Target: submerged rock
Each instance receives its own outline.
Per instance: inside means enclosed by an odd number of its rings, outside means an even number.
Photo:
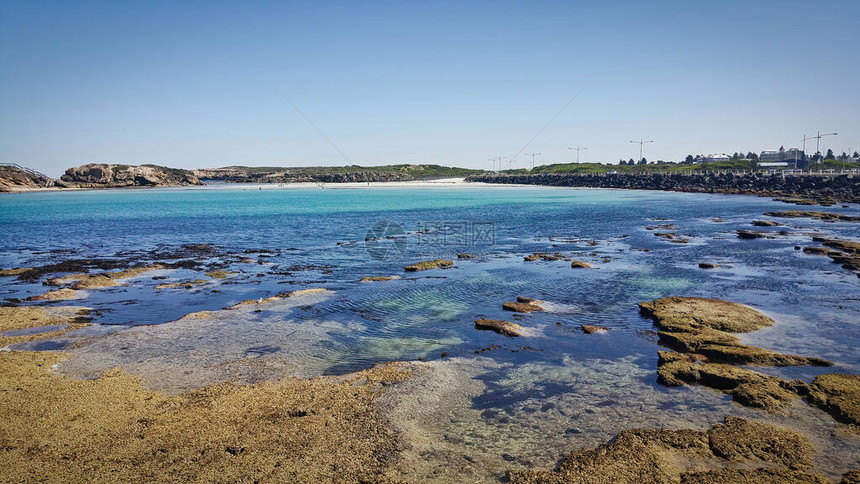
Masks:
[[[723,266],[717,264],[704,262],[700,262],[698,265],[699,268],[706,269],[710,269],[719,268]]]
[[[511,484],[620,483],[630,484],[655,483],[701,483],[726,482],[797,483],[801,482],[822,483],[830,482],[822,476],[808,473],[814,448],[805,437],[791,430],[769,424],[736,417],[726,417],[725,423],[716,425],[706,432],[691,430],[661,430],[639,429],[623,431],[610,442],[593,449],[584,449],[568,454],[554,471],[511,471],[509,475]],[[753,463],[760,462],[768,466],[757,468],[736,468],[737,463]]]
[[[458,259],[473,259],[477,258],[477,256],[473,254],[463,253],[457,253],[456,255]]]
[[[32,268],[12,268],[10,269],[0,269],[0,277],[5,277],[18,276],[33,270]]]
[[[608,328],[601,326],[593,325],[589,325],[580,325],[582,332],[586,334],[603,333],[607,332]]]
[[[669,241],[673,243],[680,243],[685,244],[689,242],[689,239],[681,237],[674,233],[666,232],[656,232],[653,234],[657,237],[662,238]]]
[[[760,220],[755,220],[750,223],[754,226],[767,227],[779,226],[780,224],[776,222],[772,221]]]
[[[57,278],[48,279],[47,284],[52,285],[61,285],[72,283],[72,289],[97,289],[117,286],[121,284],[123,280],[137,277],[147,272],[165,269],[166,266],[159,264],[154,264],[149,266],[126,269],[121,271],[90,274],[86,273],[74,274]]]
[[[386,281],[402,279],[401,276],[394,275],[392,276],[370,276],[362,277],[360,281],[363,282],[373,282]]]
[[[420,271],[439,268],[448,268],[454,266],[454,262],[450,260],[442,259],[435,259],[437,260],[423,261],[415,264],[409,265],[404,268],[405,271]]]
[[[853,271],[860,277],[860,242],[820,237],[813,237],[814,241],[822,243],[826,248],[818,247],[805,247],[802,252],[813,255],[824,255],[830,257],[833,262],[841,264],[843,268]]]
[[[534,261],[538,260],[551,261],[571,261],[572,259],[560,253],[535,253],[524,257],[524,261]]]
[[[162,289],[166,289],[179,288],[190,289],[196,286],[207,284],[209,281],[201,279],[196,279],[194,280],[177,282],[175,283],[163,283],[156,286],[155,289],[161,290]]]
[[[480,318],[475,320],[475,325],[477,329],[487,330],[491,330],[504,335],[513,337],[520,336],[523,328],[518,324],[507,321]]]
[[[571,267],[574,268],[592,268],[592,266],[590,263],[578,260],[573,260],[571,263]]]

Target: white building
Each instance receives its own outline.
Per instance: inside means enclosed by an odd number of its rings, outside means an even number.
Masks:
[[[791,148],[788,150],[781,146],[779,150],[766,150],[761,152],[758,159],[763,162],[787,162],[796,160],[799,161],[804,161],[804,152],[797,148]]]
[[[704,163],[723,162],[728,162],[732,158],[724,153],[722,154],[711,154],[702,156],[698,161]]]

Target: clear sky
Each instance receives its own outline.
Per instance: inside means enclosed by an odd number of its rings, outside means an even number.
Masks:
[[[638,157],[638,146],[627,142],[642,137],[656,143],[644,145],[646,159],[682,160],[686,155],[796,147],[804,134],[838,131],[840,135],[823,139],[824,149],[860,151],[860,0],[841,1],[511,2],[353,2],[83,1],[0,0],[0,162],[16,162],[57,176],[67,167],[90,162],[162,164],[187,168],[240,164],[277,166],[424,163],[491,168],[490,156],[537,151],[537,162],[568,162],[576,156],[567,147],[583,145],[582,160],[609,162]],[[523,151],[524,147],[574,95],[574,101]],[[513,167],[530,167],[531,158],[519,153]]]

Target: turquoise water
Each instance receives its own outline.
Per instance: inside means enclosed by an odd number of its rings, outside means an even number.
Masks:
[[[0,278],[0,296],[10,303],[93,307],[96,326],[17,349],[65,350],[74,355],[59,368],[70,375],[92,377],[115,365],[142,376],[148,385],[174,392],[220,380],[340,374],[389,360],[457,361],[484,368],[478,377],[484,390],[467,404],[475,436],[474,452],[521,452],[535,462],[552,462],[556,454],[547,449],[602,442],[626,422],[642,424],[668,418],[676,422],[712,423],[727,413],[747,412],[712,390],[668,389],[656,384],[657,345],[651,322],[638,316],[637,302],[672,295],[718,297],[754,306],[777,319],[775,326],[744,337],[757,346],[833,360],[836,368],[791,367],[766,370],[785,377],[810,379],[824,371],[860,372],[860,279],[822,257],[806,255],[794,247],[813,245],[813,234],[860,239],[858,224],[827,223],[808,219],[783,219],[784,226],[763,229],[786,232],[774,239],[741,240],[734,234],[769,210],[789,210],[792,206],[757,197],[639,191],[477,186],[435,188],[291,189],[225,187],[28,193],[0,196],[0,267],[34,267],[71,259],[174,264],[174,268],[148,273],[116,287],[89,291],[83,299],[70,302],[28,302],[23,299],[50,290],[39,281]],[[329,290],[250,310],[221,312],[202,319],[175,321],[196,310],[215,311],[241,301],[313,286]],[[474,328],[475,317],[515,320],[526,328],[526,335],[514,339]],[[521,295],[546,300],[551,311],[516,317],[500,305]],[[522,261],[532,252],[559,252],[593,264],[594,269],[571,269],[569,262]],[[453,269],[405,273],[403,265],[439,257],[456,260]],[[688,244],[671,243],[653,235],[658,224],[673,224],[671,231],[690,239]],[[513,416],[524,425],[505,440],[490,442]],[[193,288],[155,289],[158,284],[205,279]],[[582,335],[580,324],[596,324],[610,328],[606,334]],[[402,275],[394,281],[361,283],[361,276]],[[215,268],[235,273],[225,279],[209,279],[204,273]],[[184,244],[212,244],[206,253],[182,251]],[[379,234],[374,225],[382,220],[403,230]],[[727,266],[713,271],[697,268],[702,260]],[[567,415],[583,415],[590,423],[571,424]],[[858,214],[857,206],[826,210]],[[478,256],[473,259],[457,259],[463,252]]]

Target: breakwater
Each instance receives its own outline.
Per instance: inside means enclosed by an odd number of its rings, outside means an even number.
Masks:
[[[860,177],[849,175],[836,175],[800,174],[792,175],[757,173],[736,174],[732,173],[697,174],[579,174],[575,173],[561,174],[539,173],[535,174],[496,174],[474,175],[467,178],[466,181],[502,184],[518,184],[572,187],[632,189],[712,193],[747,194],[776,197],[794,197],[826,203],[847,202],[860,203]]]

